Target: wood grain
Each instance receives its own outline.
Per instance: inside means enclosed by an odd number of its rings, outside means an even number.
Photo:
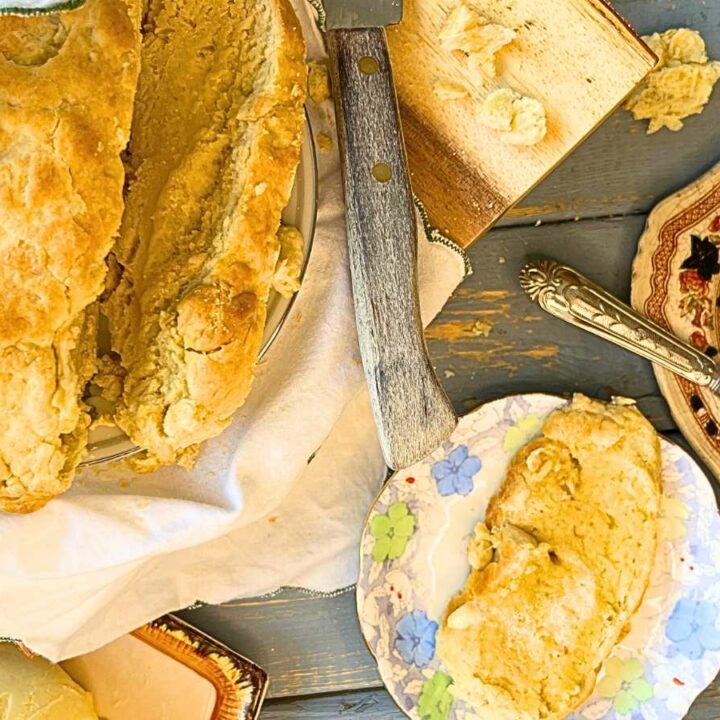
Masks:
[[[479,88],[468,73],[466,63],[438,45],[437,36],[453,3],[449,1],[405,0],[403,23],[388,30],[388,34],[414,186],[435,225],[466,247],[541,180],[613,110],[651,69],[656,59],[620,19],[599,0],[486,0],[481,4],[483,15],[489,20],[517,30],[517,39],[499,54],[499,76]],[[548,136],[535,147],[517,147],[504,144],[496,134],[477,125],[477,105],[495,88],[508,85],[543,102],[548,114]],[[471,97],[457,101],[439,101],[432,88],[439,79],[458,81],[474,88]]]
[[[354,718],[360,715],[369,720],[394,720],[405,717],[399,710],[391,698],[385,690],[380,688],[357,692],[340,693],[318,698],[314,697],[279,701],[268,703],[263,710],[262,720],[287,720],[287,718],[312,718],[312,720],[329,720],[333,718]]]
[[[326,36],[330,55],[345,192],[347,237],[359,343],[378,435],[387,466],[402,469],[420,460],[449,437],[458,422],[451,405],[434,374],[425,345],[420,316],[417,282],[417,228],[384,29],[376,28],[364,30],[330,30]]]
[[[720,147],[716,131],[720,124],[720,91],[716,91],[703,114],[688,119],[682,132],[676,134],[666,130],[650,137],[645,134],[645,123],[634,121],[629,113],[621,109],[614,115],[535,190],[501,219],[499,225],[510,226],[567,220],[639,213],[647,213],[658,201],[691,182],[720,160]],[[720,1],[711,11],[717,20],[716,38],[720,41]]]
[[[367,720],[400,720],[406,717],[397,707],[386,691],[379,689],[371,689],[365,691],[335,694],[318,698],[305,698],[292,700],[271,702],[264,707],[262,715],[262,720],[286,720],[290,718],[312,718],[312,720],[326,720],[361,717]],[[717,720],[718,714],[716,709],[720,701],[720,684],[715,683],[696,701],[685,720]]]
[[[354,592],[347,592],[333,598],[317,598],[295,591],[285,591],[276,597],[266,599],[244,600],[222,606],[204,606],[195,610],[178,613],[181,617],[255,662],[267,672],[270,679],[269,696],[275,698],[378,686],[380,681],[376,667],[360,635],[355,606]]]
[[[644,226],[644,217],[636,217],[492,230],[469,254],[475,270],[448,302],[442,313],[427,330],[428,344],[438,372],[458,411],[465,412],[483,402],[512,393],[543,391],[559,393],[578,391],[600,397],[618,394],[639,398],[641,408],[662,431],[676,427],[658,391],[650,365],[645,361],[546,314],[524,295],[517,281],[518,272],[527,259],[546,257],[567,263],[626,301],[629,297],[630,267],[637,240]]]
[[[648,212],[658,200],[685,186],[720,160],[720,146],[717,139],[717,129],[720,125],[720,90],[716,90],[703,114],[688,119],[682,132],[676,134],[666,130],[652,136],[645,135],[646,123],[633,120],[629,113],[619,110],[576,150],[518,205],[510,209],[498,223],[503,226],[588,218]],[[637,32],[644,34],[673,27],[689,27],[701,30],[711,57],[720,59],[720,2],[701,0],[682,2],[675,0],[615,0],[613,4],[619,12],[629,20]]]

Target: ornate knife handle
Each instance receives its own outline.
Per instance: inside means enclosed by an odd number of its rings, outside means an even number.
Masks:
[[[720,372],[715,362],[693,346],[679,339],[619,300],[572,269],[553,261],[539,261],[526,264],[520,272],[520,284],[529,297],[547,312],[569,323],[610,341],[647,359],[696,384],[707,388],[715,393],[720,392]]]

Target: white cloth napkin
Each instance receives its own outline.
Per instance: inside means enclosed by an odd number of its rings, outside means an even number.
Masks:
[[[356,578],[359,536],[366,513],[384,478],[386,471],[376,438],[358,352],[346,251],[339,161],[336,149],[319,152],[319,212],[315,242],[305,280],[287,323],[260,366],[251,396],[222,435],[206,444],[193,471],[170,466],[149,475],[134,475],[124,463],[81,471],[72,490],[30,516],[0,515],[0,636],[20,639],[34,650],[56,661],[92,650],[166,612],[200,601],[215,603],[269,592],[286,585],[328,591],[352,584]],[[423,318],[428,323],[464,276],[464,258],[447,245],[429,241],[420,223],[419,266]],[[323,58],[324,50],[309,6],[296,0],[311,58]],[[334,135],[334,119],[330,101],[325,108],[311,108],[313,128]]]

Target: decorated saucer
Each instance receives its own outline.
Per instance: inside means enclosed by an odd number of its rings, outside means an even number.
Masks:
[[[469,571],[466,548],[476,522],[483,519],[487,504],[503,480],[513,454],[541,431],[546,416],[568,401],[555,396],[534,394],[508,397],[482,406],[462,419],[451,440],[419,464],[395,474],[385,486],[370,513],[361,542],[361,566],[357,589],[357,607],[364,638],[376,659],[382,679],[399,707],[410,717],[420,720],[473,720],[477,716],[471,708],[451,694],[452,679],[435,654],[435,638],[447,601],[461,589]],[[591,698],[573,714],[573,720],[679,720],[720,669],[720,520],[713,490],[700,468],[682,448],[661,438],[664,495],[656,560],[644,601],[631,621],[631,628],[606,661]]]
[[[635,308],[679,337],[688,341],[711,357],[717,356],[720,345],[719,317],[720,309],[720,168],[720,164],[698,181],[662,202],[650,214],[633,264],[632,303]],[[679,428],[716,477],[720,477],[720,397],[655,365],[655,374],[661,391]]]

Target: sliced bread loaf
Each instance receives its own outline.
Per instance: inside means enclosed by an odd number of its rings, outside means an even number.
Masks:
[[[608,405],[577,395],[571,404],[549,416],[542,436],[524,447],[511,462],[505,482],[490,503],[484,524],[479,525],[469,551],[473,569],[462,593],[451,601],[438,635],[438,652],[453,679],[452,692],[472,705],[480,718],[496,720],[563,720],[591,694],[599,669],[623,634],[647,587],[655,555],[657,520],[661,495],[659,438],[650,424],[632,405]]]
[[[303,41],[296,17],[286,0],[149,0],[145,21],[141,71],[128,158],[129,185],[120,237],[111,259],[117,283],[103,309],[109,320],[113,349],[120,355],[125,374],[124,390],[114,419],[146,453],[143,463],[148,470],[160,463],[191,461],[197,444],[219,433],[248,394],[264,328],[267,304],[279,251],[277,235],[281,213],[288,200],[300,152],[306,79]]]
[[[81,396],[95,364],[96,309],[88,309],[103,289],[106,270],[105,260],[121,221],[124,174],[120,154],[127,143],[139,65],[141,0],[89,0],[77,11],[33,17],[0,17],[0,287],[0,509],[17,512],[33,511],[69,487],[87,439],[88,413]]]

